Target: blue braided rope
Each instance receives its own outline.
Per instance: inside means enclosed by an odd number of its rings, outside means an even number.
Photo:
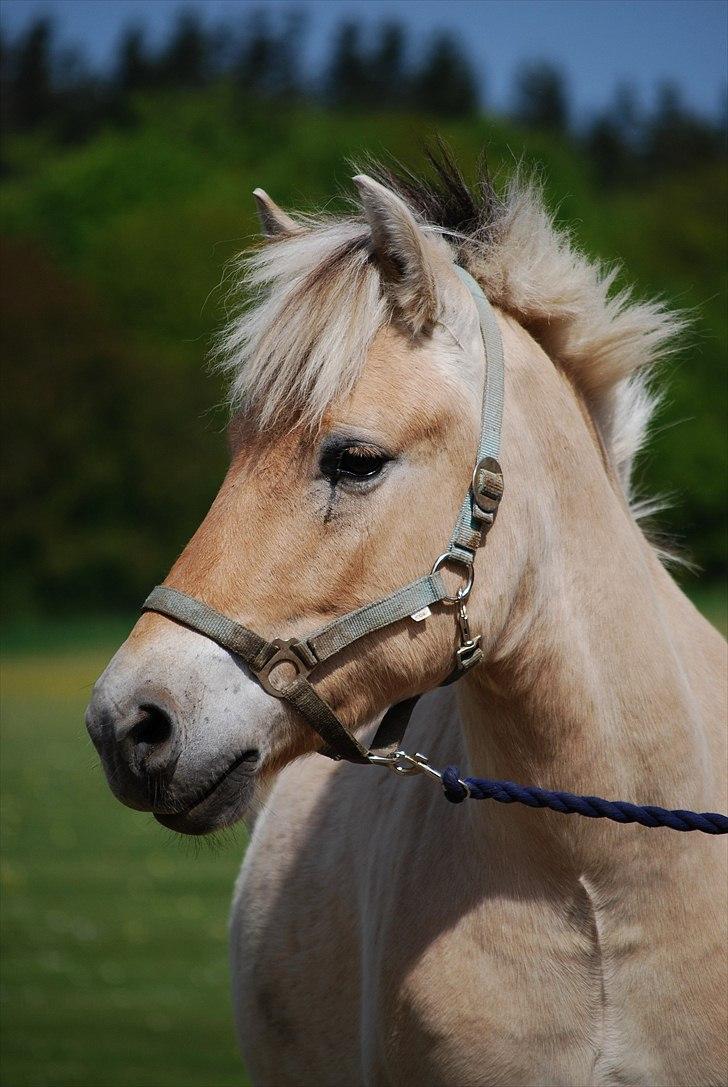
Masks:
[[[728,816],[716,813],[700,813],[684,810],[669,810],[656,806],[643,806],[621,801],[609,801],[595,796],[582,796],[530,786],[524,786],[508,781],[474,778],[461,779],[457,767],[447,765],[442,774],[443,787],[446,798],[453,803],[460,803],[469,796],[476,799],[492,799],[500,803],[518,803],[537,808],[547,808],[563,814],[577,814],[591,818],[605,818],[621,823],[638,823],[647,827],[663,827],[684,832],[697,830],[710,834],[728,834]]]

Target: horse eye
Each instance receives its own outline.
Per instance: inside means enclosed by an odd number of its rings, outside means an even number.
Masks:
[[[362,445],[353,445],[337,450],[327,451],[321,459],[321,469],[324,476],[334,483],[341,479],[352,481],[362,481],[372,479],[379,475],[389,458],[378,449]]]
[[[346,475],[356,478],[370,478],[379,474],[384,466],[385,458],[375,452],[363,450],[355,447],[343,451],[340,457],[338,466],[340,474]]]

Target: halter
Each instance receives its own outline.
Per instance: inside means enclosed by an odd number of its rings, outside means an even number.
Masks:
[[[431,605],[455,606],[460,640],[455,666],[443,684],[454,682],[483,659],[479,636],[471,636],[466,604],[474,583],[476,554],[494,520],[503,491],[503,477],[499,462],[504,383],[503,347],[495,315],[481,288],[469,273],[456,265],[456,271],[469,290],[476,305],[485,352],[486,367],[483,394],[480,439],[472,479],[447,548],[436,560],[430,573],[383,598],[337,618],[316,633],[300,639],[275,639],[270,641],[184,592],[161,585],[152,590],[141,610],[155,612],[197,631],[243,660],[263,689],[269,694],[292,705],[326,743],[321,753],[332,759],[361,763],[392,762],[420,694],[397,703],[386,712],[369,748],[364,747],[345,726],[308,680],[315,669],[364,636],[407,619],[419,622],[429,617]],[[439,570],[446,564],[462,572],[464,580],[453,596],[449,595]],[[275,674],[279,665],[293,666],[295,677],[283,683]]]

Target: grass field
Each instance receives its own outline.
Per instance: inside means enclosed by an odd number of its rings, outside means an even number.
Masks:
[[[2,847],[2,1087],[225,1087],[247,1083],[234,1044],[228,986],[226,927],[231,890],[245,845],[242,830],[215,844],[177,838],[147,816],[121,808],[108,791],[81,720],[91,684],[124,634],[124,623],[87,620],[56,626],[18,628],[5,643],[9,651],[3,667]],[[724,633],[728,616],[724,591],[703,592],[697,603]]]
[[[72,637],[67,647],[11,656],[3,666],[2,847],[2,1085],[8,1087],[221,1087],[247,1083],[234,1042],[229,995],[226,928],[232,885],[245,847],[242,830],[216,846],[176,837],[145,815],[122,808],[109,794],[82,721],[90,686],[107,659],[112,643],[96,651],[80,648]]]

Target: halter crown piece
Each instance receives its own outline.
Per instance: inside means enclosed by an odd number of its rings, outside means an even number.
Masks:
[[[242,659],[265,691],[293,706],[326,743],[321,752],[331,759],[390,764],[398,749],[419,695],[393,705],[383,717],[369,749],[361,745],[310,683],[308,676],[320,665],[366,635],[407,619],[418,621],[428,616],[431,605],[454,606],[460,637],[455,666],[444,684],[454,682],[482,660],[479,636],[472,637],[465,603],[473,587],[475,555],[495,517],[503,491],[503,477],[499,462],[504,383],[503,347],[495,315],[480,286],[466,270],[456,266],[457,273],[472,294],[478,313],[486,361],[479,446],[471,483],[446,550],[436,559],[431,572],[381,599],[342,616],[307,638],[269,641],[193,597],[171,587],[156,586],[143,604],[142,610],[156,612],[199,632]],[[453,596],[449,596],[439,570],[446,565],[460,569],[466,580]],[[278,683],[275,671],[282,663],[294,667],[295,678]]]

